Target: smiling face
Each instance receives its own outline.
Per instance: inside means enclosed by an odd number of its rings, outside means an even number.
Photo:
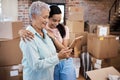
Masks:
[[[59,23],[61,20],[61,16],[63,15],[59,14],[54,14],[53,16],[49,18],[49,21],[48,26],[51,28],[56,28],[56,27]]]
[[[48,23],[49,11],[50,10],[45,9],[47,10],[43,10],[40,15],[33,15],[33,22],[35,26],[35,28],[40,29],[45,28],[47,23]]]

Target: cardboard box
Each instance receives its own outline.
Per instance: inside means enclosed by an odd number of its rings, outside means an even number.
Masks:
[[[113,58],[107,59],[98,59],[94,57],[91,56],[91,58],[92,64],[94,69],[98,69],[110,66],[114,66],[116,69],[120,70],[120,64],[119,66],[120,58],[120,54],[118,54],[118,56]]]
[[[117,57],[113,58],[110,59],[110,64],[120,71],[120,52]]]
[[[16,64],[20,64],[22,59],[22,55],[21,51],[19,47],[19,44],[20,38],[16,38],[14,39],[10,40],[12,39],[0,39],[0,67],[3,66],[7,66]]]
[[[68,20],[67,19],[66,24],[68,27],[70,32],[84,32],[84,21],[74,21]]]
[[[98,59],[102,59],[116,57],[118,54],[119,42],[119,38],[116,36],[110,35],[102,37],[98,36],[95,34],[88,34],[88,42],[87,40],[88,44],[88,48],[87,46],[88,50],[88,52],[94,57]]]
[[[89,33],[95,33],[97,29],[97,24],[90,24],[88,30]]]
[[[21,72],[19,72],[19,66],[17,65],[11,65],[13,66],[0,67],[0,80],[23,80],[23,76]]]
[[[101,34],[104,34],[102,36],[105,36],[110,34],[110,31],[109,24],[104,25],[96,24],[90,24],[89,27],[89,31],[88,29],[89,33],[97,33],[97,35],[101,36]]]
[[[109,25],[97,25],[97,35],[100,36],[106,36],[110,34],[110,30]]]
[[[79,21],[83,21],[84,20],[84,16],[83,13],[71,12],[69,12],[68,17],[67,21],[68,20]]]
[[[20,21],[16,21],[12,22],[8,21],[9,22],[0,22],[0,38],[6,38],[11,39],[19,37],[18,31],[23,27],[23,23]]]
[[[68,10],[69,14],[68,12],[68,20],[77,21],[83,21],[84,19],[84,11],[83,7],[69,7]]]
[[[84,11],[83,7],[69,7],[68,10],[70,12],[83,13]]]
[[[105,67],[109,67],[111,65],[110,62],[111,64],[111,59],[98,59],[94,57],[91,56],[91,60],[93,67],[93,69],[100,69]]]
[[[120,76],[120,73],[113,67],[106,67],[108,68],[104,68],[96,70],[88,71],[86,72],[88,76],[89,76],[91,80],[108,80],[108,76],[109,74],[113,75],[117,75]]]

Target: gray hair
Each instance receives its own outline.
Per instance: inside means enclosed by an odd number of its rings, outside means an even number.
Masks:
[[[46,9],[50,10],[49,7],[49,5],[43,2],[39,1],[36,1],[32,3],[29,9],[29,16],[32,21],[32,16],[33,14],[38,15],[40,15],[42,11],[42,10]]]

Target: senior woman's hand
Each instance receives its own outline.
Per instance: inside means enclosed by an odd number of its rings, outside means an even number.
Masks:
[[[66,49],[62,49],[58,54],[58,57],[61,61],[61,59],[65,59],[66,57],[66,59],[70,57],[71,57],[71,55],[72,49],[64,48]]]
[[[21,38],[25,41],[25,39],[30,41],[30,40],[34,38],[34,37],[33,33],[27,30],[23,29],[19,30],[18,34],[19,34]]]

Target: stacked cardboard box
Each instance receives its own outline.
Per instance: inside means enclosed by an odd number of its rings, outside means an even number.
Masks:
[[[91,59],[92,64],[93,68],[94,69],[98,69],[111,66],[110,62],[111,64],[111,60],[109,59],[98,59],[92,56]]]
[[[77,21],[83,21],[84,19],[84,8],[82,7],[69,7],[68,9],[69,13],[68,16],[68,20]]]
[[[118,52],[116,56],[114,55],[116,57],[107,58],[99,59],[92,56],[91,59],[94,70],[95,69],[106,68],[104,67],[114,66],[116,69],[120,71],[120,67],[119,63],[120,59],[120,52]],[[120,43],[117,44],[120,46]],[[119,48],[120,48],[120,47],[119,46]],[[114,49],[114,48],[113,47],[113,49]],[[105,50],[105,49],[104,48],[104,50]],[[111,54],[111,56],[112,56],[112,55]]]
[[[8,21],[4,22],[0,22],[0,38],[14,39],[15,38],[19,37],[18,32],[23,26],[23,23],[20,21]]]
[[[86,72],[88,76],[89,76],[91,80],[108,80],[109,77],[109,80],[120,80],[115,78],[117,75],[119,78],[120,74],[114,67],[110,66],[111,67],[108,67],[96,70],[88,71]],[[109,76],[111,75],[116,76],[114,78],[110,79]]]
[[[95,57],[95,58],[102,59],[116,57],[118,54],[119,40],[120,39],[116,36],[110,35],[104,36],[100,37],[102,36],[98,36],[95,34],[88,34],[88,52],[92,54],[91,55]]]
[[[88,32],[91,33],[97,33],[98,35],[99,31],[101,31],[99,32],[104,31],[102,32],[106,31],[107,28],[107,36],[110,32],[110,28],[109,30],[110,26],[109,24],[90,24],[89,27]],[[104,29],[103,30],[103,28],[104,28]],[[100,30],[100,29],[101,29],[101,30]]]
[[[66,24],[69,28],[71,33],[78,32],[76,33],[84,32],[84,18],[83,20],[84,16],[84,11],[83,7],[69,7],[69,8],[68,12],[69,10],[68,18],[66,22]]]
[[[98,59],[103,59],[115,57],[118,55],[119,41],[119,37],[113,35],[109,35],[110,32],[109,27],[108,25],[97,25],[96,32],[97,33],[89,33],[88,36],[88,43],[87,41],[88,45],[88,52],[91,53],[92,56]]]
[[[0,75],[0,80],[22,80],[22,73],[19,73],[18,71],[18,67],[15,67],[15,65],[21,64],[22,56],[21,49],[20,51],[19,44],[20,38],[18,34],[18,32],[23,26],[22,22],[18,21],[13,21],[15,22],[0,22],[0,73],[1,77]]]
[[[76,37],[76,35],[80,34],[84,34],[84,11],[83,7],[69,7],[68,12],[69,10],[68,18],[66,22],[67,27],[68,26],[70,33],[70,43],[74,41]],[[75,50],[74,55],[75,53],[74,57],[79,57],[79,55],[81,51],[80,52],[81,39],[77,40],[77,41],[75,46],[78,46],[76,47],[74,47],[74,52]]]
[[[110,34],[110,29],[109,25],[97,25],[97,31],[96,32],[98,36],[106,36]]]
[[[69,28],[70,32],[76,32],[77,33],[84,32],[84,22],[82,21],[74,21],[68,20],[67,19],[66,24]]]
[[[23,80],[22,77],[22,72],[19,71],[19,65],[14,65],[10,66],[0,67],[0,80]]]
[[[119,56],[120,58],[119,53],[119,48],[120,44],[119,41],[119,37],[114,35],[110,35],[109,25],[96,25],[96,27],[93,32],[95,33],[88,33],[87,43],[87,47],[88,51],[92,56],[92,60],[93,68],[96,69],[104,68],[106,67],[113,66],[118,69],[119,66],[120,68],[119,63]],[[88,74],[88,77],[90,75],[93,73],[89,73],[91,74]],[[113,72],[110,73],[113,74]],[[105,80],[107,79],[102,79]],[[99,72],[98,74],[100,74]],[[93,80],[95,80],[94,78]]]
[[[98,59],[94,57],[90,57],[92,58],[91,61],[92,59],[92,64],[94,69],[98,69],[106,67],[113,66],[117,69],[120,70],[120,65],[119,64],[120,58],[120,54],[118,54],[118,56],[114,58],[102,59]]]
[[[83,7],[69,7],[69,8],[68,12],[69,10],[68,19],[66,21],[66,25],[68,26],[70,33],[70,45],[74,46],[72,47],[74,50],[74,58],[79,58],[81,52],[81,48],[82,44],[86,43],[87,42],[86,37],[87,32],[84,32],[84,17],[83,19],[84,15],[84,11]],[[75,66],[76,70],[80,69],[79,68]],[[77,73],[77,77],[79,77],[79,73]],[[80,63],[79,61],[78,64]],[[79,72],[78,70],[77,72]],[[84,37],[81,37],[82,36]],[[78,38],[79,37],[81,38]]]
[[[18,36],[18,38],[12,39],[0,39],[0,66],[8,66],[12,65],[19,64],[21,63],[22,55],[21,51],[19,47],[19,43],[20,39]]]

